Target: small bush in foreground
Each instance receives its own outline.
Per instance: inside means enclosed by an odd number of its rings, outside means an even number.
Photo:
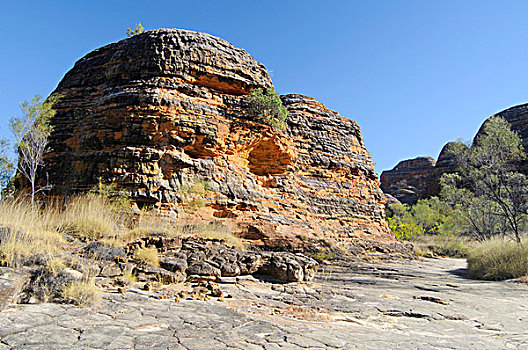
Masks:
[[[36,255],[44,255],[51,256],[59,250],[60,245],[62,238],[56,227],[56,213],[52,207],[41,211],[33,207],[29,201],[21,199],[5,200],[0,201],[0,262],[12,266],[16,266]]]
[[[123,281],[127,284],[132,284],[137,282],[138,281],[136,276],[133,273],[123,274]]]
[[[78,305],[83,306],[87,306],[92,305],[96,303],[100,300],[100,296],[101,290],[92,282],[80,281],[78,282],[74,282],[65,286],[62,292],[62,296],[69,302]]]
[[[514,278],[518,278],[524,276],[528,273],[528,248],[509,241],[497,239],[483,242],[469,251],[467,259],[468,265],[468,274],[472,277],[485,280],[502,280]]]
[[[148,248],[143,248],[136,251],[134,255],[134,258],[151,266],[158,267],[159,265],[159,255],[157,249],[154,247],[150,247]]]
[[[66,264],[64,260],[58,256],[46,261],[45,267],[51,274],[55,276],[56,275],[61,271],[66,268]]]
[[[88,239],[92,240],[110,236],[114,233],[117,226],[117,218],[115,213],[113,212],[111,204],[104,198],[99,196],[90,194],[85,196],[80,196],[72,199],[64,211],[61,216],[62,225],[62,231],[80,239]]]

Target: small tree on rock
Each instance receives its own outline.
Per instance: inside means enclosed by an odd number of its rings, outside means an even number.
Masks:
[[[285,129],[285,123],[288,113],[281,100],[279,94],[274,91],[274,89],[262,89],[258,88],[251,91],[246,100],[248,104],[249,113],[263,123],[279,129]]]
[[[23,115],[12,118],[9,125],[15,139],[15,146],[18,156],[18,160],[17,171],[29,181],[31,188],[31,203],[34,204],[35,193],[52,188],[49,184],[40,188],[36,189],[36,183],[38,171],[43,162],[43,156],[49,149],[47,145],[49,136],[52,130],[50,122],[55,113],[53,106],[58,100],[59,96],[51,96],[43,102],[41,95],[35,95],[31,102],[24,101],[20,106]]]
[[[133,36],[141,33],[145,31],[144,27],[142,26],[140,22],[133,28],[135,29],[129,28],[126,30],[126,34],[128,37],[132,37]]]

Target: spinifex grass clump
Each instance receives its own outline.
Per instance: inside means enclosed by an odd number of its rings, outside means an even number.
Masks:
[[[40,209],[32,205],[28,200],[20,199],[13,200],[4,200],[0,201],[0,262],[11,266],[15,266],[23,263],[32,257],[39,255],[51,256],[59,250],[60,245],[62,238],[57,229],[57,214],[55,209],[51,206],[45,209]]]
[[[467,258],[468,266],[468,274],[472,277],[479,279],[490,280],[503,280],[522,277],[527,275],[528,271],[528,248],[511,241],[496,239],[483,242],[471,250],[470,250]]]
[[[112,205],[107,198],[98,195],[88,194],[88,195],[76,197],[70,200],[65,209],[61,215],[61,231],[77,238],[83,239],[94,240],[101,239],[105,237],[113,236],[117,230],[119,218],[117,213],[113,210]]]
[[[159,265],[159,255],[157,249],[154,247],[150,247],[148,248],[142,248],[137,250],[134,255],[134,258],[151,266],[158,267]]]
[[[62,291],[62,296],[67,302],[75,304],[81,306],[87,306],[95,304],[100,300],[101,296],[101,290],[95,285],[93,281],[76,281],[78,282],[73,282],[65,286]]]

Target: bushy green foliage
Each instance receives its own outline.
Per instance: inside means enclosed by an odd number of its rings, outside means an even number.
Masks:
[[[281,100],[279,94],[274,91],[274,89],[262,89],[258,88],[251,91],[246,100],[248,104],[249,113],[258,120],[263,123],[279,129],[285,129],[285,123],[288,113]]]
[[[413,207],[405,204],[393,204],[387,210],[387,219],[389,226],[399,240],[406,240],[411,241],[422,235],[429,234],[451,235],[455,232],[456,222],[456,217],[454,209],[442,202],[436,197],[431,198],[418,201]]]
[[[469,251],[467,259],[468,265],[468,274],[472,277],[487,280],[502,280],[526,276],[528,272],[528,247],[523,246],[511,241],[496,239],[495,240],[485,241]]]
[[[129,27],[126,31],[126,35],[129,37],[142,33],[145,31],[144,27],[142,26],[140,22],[135,26],[135,28],[134,29],[130,28]]]
[[[522,233],[526,228],[527,221],[526,216],[528,209],[528,180],[525,175],[516,171],[515,167],[525,156],[519,136],[511,130],[508,122],[501,118],[493,117],[487,120],[478,136],[471,147],[460,147],[450,150],[455,157],[458,168],[457,174],[445,174],[441,180],[442,189],[441,196],[452,205],[456,205],[464,226],[465,232],[479,240],[487,239],[495,235],[510,236],[520,243]]]

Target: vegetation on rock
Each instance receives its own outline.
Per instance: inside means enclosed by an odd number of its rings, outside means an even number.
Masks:
[[[278,129],[285,129],[285,123],[288,113],[281,100],[279,94],[274,91],[274,89],[266,89],[256,88],[258,89],[253,89],[246,99],[248,106],[249,113],[258,120],[263,123]]]
[[[142,26],[140,22],[138,23],[137,23],[134,29],[130,28],[129,27],[126,31],[126,35],[129,37],[142,33],[145,31],[144,27]]]
[[[76,281],[78,282],[73,282],[64,287],[62,294],[66,301],[80,306],[87,306],[95,304],[100,300],[101,296],[101,292],[100,288],[95,285],[93,281]]]
[[[148,248],[142,248],[136,251],[134,255],[134,258],[150,266],[158,267],[159,265],[159,255],[157,250],[156,247],[150,247]]]

